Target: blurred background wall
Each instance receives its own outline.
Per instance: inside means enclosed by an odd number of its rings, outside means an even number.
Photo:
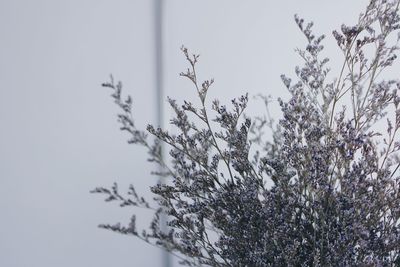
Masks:
[[[134,211],[138,214],[140,227],[146,227],[151,214],[141,210],[120,209],[117,205],[103,203],[101,196],[88,194],[95,186],[110,186],[116,180],[123,192],[131,182],[146,196],[151,197],[147,188],[158,181],[150,173],[152,167],[146,160],[145,149],[125,144],[127,136],[121,133],[116,119],[117,109],[109,96],[111,92],[99,86],[113,73],[116,79],[123,80],[125,91],[133,96],[137,125],[144,129],[148,123],[156,123],[157,106],[155,52],[155,0],[73,0],[65,1],[43,0],[0,0],[0,266],[10,267],[147,266],[164,266],[160,250],[129,236],[123,236],[96,228],[99,223],[127,222]],[[194,90],[188,82],[177,75],[188,67],[180,51],[181,44],[201,55],[198,71],[201,78],[215,77],[215,85],[209,93],[209,99],[219,98],[224,102],[248,92],[252,95],[259,93],[270,94],[275,98],[287,95],[279,77],[283,73],[293,76],[294,65],[300,62],[293,49],[304,46],[305,40],[294,23],[293,16],[296,12],[306,19],[315,21],[315,33],[327,33],[326,55],[331,57],[332,74],[336,76],[338,52],[330,32],[344,23],[353,24],[368,1],[288,0],[275,1],[269,0],[237,1],[229,0],[206,0],[200,1],[164,0],[162,26],[163,78],[163,102],[167,95],[181,100],[185,98],[195,99]],[[262,105],[252,100],[248,114],[253,115],[263,112]],[[163,110],[164,124],[168,128],[169,109],[165,104]]]

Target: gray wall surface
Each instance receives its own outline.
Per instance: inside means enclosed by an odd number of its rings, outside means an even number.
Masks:
[[[162,266],[161,251],[131,237],[120,235],[96,228],[99,223],[127,222],[134,211],[138,213],[140,227],[145,227],[152,214],[141,210],[121,209],[116,205],[103,203],[101,196],[88,194],[90,190],[99,185],[109,186],[117,180],[122,191],[132,182],[145,196],[151,196],[147,187],[157,182],[157,178],[150,175],[152,165],[146,162],[146,150],[126,144],[126,135],[120,132],[116,120],[117,109],[109,96],[111,92],[99,86],[111,74],[124,82],[125,92],[133,95],[137,126],[143,128],[156,119],[155,108],[154,7],[154,1],[95,0],[45,1],[1,0],[0,6],[0,266],[8,267],[149,266]],[[253,95],[259,93],[270,94],[276,97],[287,95],[279,77],[283,72],[293,76],[294,65],[300,62],[293,49],[304,46],[305,40],[294,23],[293,16],[296,12],[306,19],[315,21],[315,33],[327,33],[326,55],[331,57],[332,75],[337,75],[338,50],[330,33],[344,23],[354,23],[368,1],[289,0],[279,1],[262,0],[252,1],[211,0],[203,1],[165,0],[164,5],[164,94],[179,99],[194,99],[194,91],[189,82],[177,76],[187,65],[179,49],[182,44],[194,52],[201,54],[198,72],[201,78],[215,77],[216,82],[209,94],[210,100],[216,98],[226,101],[247,92]],[[260,104],[250,104],[249,114],[263,113]],[[171,112],[165,104],[165,125]]]

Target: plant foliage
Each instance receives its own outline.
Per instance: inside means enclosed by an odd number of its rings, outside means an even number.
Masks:
[[[154,218],[148,230],[141,231],[136,228],[134,215],[128,226],[114,225],[101,225],[100,227],[135,236],[151,244],[162,247],[181,258],[181,264],[194,266],[400,266],[400,178],[398,170],[400,165],[398,133],[400,128],[400,81],[383,77],[396,58],[398,37],[397,33],[400,26],[399,1],[372,0],[354,26],[342,25],[341,29],[332,33],[343,56],[343,64],[334,69],[336,78],[330,79],[332,72],[328,67],[328,59],[321,56],[323,36],[316,36],[312,31],[313,25],[296,16],[295,21],[307,40],[305,50],[296,50],[305,63],[295,69],[296,76],[293,80],[283,75],[281,79],[291,95],[289,101],[279,100],[283,117],[276,123],[268,116],[251,119],[244,115],[249,100],[247,94],[235,99],[226,107],[217,100],[212,101],[212,110],[207,109],[207,94],[214,80],[199,81],[196,71],[199,56],[190,54],[186,48],[181,48],[190,68],[180,75],[189,80],[197,92],[199,103],[168,101],[175,114],[170,123],[176,128],[176,134],[149,125],[146,133],[136,128],[132,114],[132,100],[121,96],[122,84],[111,81],[102,85],[113,90],[112,98],[121,109],[120,119],[121,129],[130,135],[129,142],[147,147],[150,160],[162,168],[155,174],[167,177],[167,182],[151,187],[158,205],[153,206],[137,194],[132,185],[127,195],[121,195],[116,184],[110,188],[96,188],[92,192],[106,194],[106,201],[118,201],[121,206],[137,206],[154,210]],[[168,231],[161,230],[160,219],[165,212]],[[169,157],[162,157],[162,143],[169,149]],[[263,134],[267,127],[273,132],[269,137]],[[263,98],[268,105],[269,99]]]

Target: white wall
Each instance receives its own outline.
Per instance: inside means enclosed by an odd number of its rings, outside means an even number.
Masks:
[[[116,117],[117,110],[109,96],[110,92],[99,86],[112,73],[124,82],[126,91],[133,95],[138,125],[142,127],[155,120],[154,95],[154,82],[153,1],[103,0],[38,1],[2,0],[0,6],[0,266],[16,267],[85,266],[161,266],[161,253],[138,240],[96,228],[97,223],[127,221],[133,211],[121,209],[115,205],[103,203],[101,197],[89,194],[89,190],[100,185],[110,185],[116,180],[124,190],[131,181],[142,191],[157,180],[148,174],[152,167],[146,162],[145,150],[125,144],[126,136],[119,132]],[[283,1],[244,1],[216,0],[199,1],[167,0],[165,4],[164,42],[166,95],[178,98],[193,98],[195,92],[188,82],[178,77],[178,73],[187,67],[179,49],[182,44],[201,55],[199,67],[200,77],[215,77],[215,88],[209,93],[210,100],[216,97],[227,100],[246,92],[270,94],[277,96],[286,95],[279,77],[281,73],[291,74],[298,59],[293,51],[305,43],[293,21],[293,14],[297,13],[316,22],[315,31],[328,34],[327,55],[338,55],[329,33],[343,22],[353,23],[367,1],[323,1],[319,0]],[[142,219],[139,224],[143,226],[150,215],[139,211]],[[261,112],[255,103],[249,108],[254,112]],[[335,66],[332,59],[332,72],[337,73]],[[166,122],[169,113],[166,107]]]

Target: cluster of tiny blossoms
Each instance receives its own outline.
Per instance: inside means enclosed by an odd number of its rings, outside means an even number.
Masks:
[[[338,67],[336,79],[328,82],[328,59],[321,57],[323,36],[314,36],[311,23],[307,24],[296,15],[295,20],[307,41],[306,49],[297,51],[305,64],[295,68],[296,82],[282,74],[282,81],[292,95],[288,101],[279,100],[283,116],[276,125],[269,116],[252,120],[243,114],[248,103],[248,95],[233,100],[229,107],[213,101],[211,111],[206,108],[208,91],[214,80],[198,81],[196,70],[198,56],[189,54],[186,48],[181,48],[189,65],[188,70],[180,74],[193,84],[199,97],[199,105],[168,99],[176,116],[170,121],[176,128],[176,134],[149,125],[146,133],[137,129],[132,118],[132,100],[121,96],[122,84],[112,81],[103,85],[113,90],[112,96],[122,111],[119,117],[123,130],[131,135],[129,142],[148,148],[149,160],[161,167],[155,174],[165,176],[167,182],[150,187],[157,202],[155,207],[138,195],[132,185],[127,195],[120,193],[116,184],[110,188],[96,188],[92,192],[106,194],[106,201],[118,201],[121,206],[136,206],[154,210],[154,218],[148,230],[137,230],[134,216],[126,227],[120,224],[99,226],[124,234],[133,235],[149,243],[166,249],[181,259],[181,263],[190,266],[400,266],[400,161],[398,155],[400,144],[397,137],[400,126],[400,80],[382,79],[382,73],[395,62],[398,38],[396,34],[400,27],[399,1],[372,0],[354,27],[343,25],[340,31],[334,31],[333,35],[343,56],[343,64]],[[166,216],[168,229],[164,231],[160,224],[162,213]],[[261,134],[266,127],[272,129],[272,139]],[[169,157],[162,157],[162,144],[169,149]]]

